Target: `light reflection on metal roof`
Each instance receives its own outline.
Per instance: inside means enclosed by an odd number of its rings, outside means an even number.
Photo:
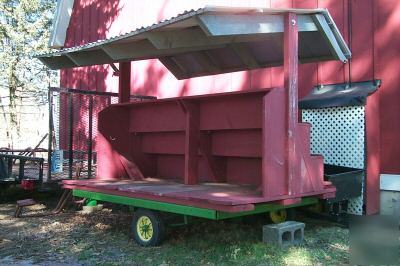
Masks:
[[[351,57],[351,53],[330,15],[326,9],[279,9],[257,8],[207,7],[194,10],[190,10],[147,27],[143,27],[115,37],[36,56],[51,69],[57,69],[115,63],[125,61],[130,61],[157,58],[179,79],[274,66],[283,64],[283,35],[284,13],[291,12],[296,13],[299,32],[299,59],[301,63],[329,60],[339,60],[345,63]]]

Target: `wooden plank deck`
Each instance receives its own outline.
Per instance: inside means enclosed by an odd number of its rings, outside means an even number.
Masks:
[[[123,192],[134,197],[139,197],[142,195],[155,196],[159,197],[189,201],[203,201],[208,203],[231,206],[236,205],[251,204],[263,202],[262,192],[253,186],[222,183],[202,183],[194,185],[187,185],[171,180],[165,180],[153,178],[147,178],[139,181],[131,180],[109,181],[99,180],[63,180],[64,187],[87,190],[99,190],[115,194],[115,192]]]
[[[223,183],[201,183],[194,185],[187,185],[173,180],[152,178],[146,178],[142,180],[123,180],[113,181],[90,179],[92,180],[63,180],[63,188],[84,190],[134,198],[144,199],[177,204],[211,209],[228,212],[232,212],[249,211],[254,209],[254,204],[267,202],[281,204],[278,202],[286,197],[277,197],[273,202],[265,199],[262,195],[262,191],[254,186]],[[325,193],[330,193],[335,191],[335,187],[330,187],[325,190]],[[307,193],[300,196],[311,196],[315,193]]]

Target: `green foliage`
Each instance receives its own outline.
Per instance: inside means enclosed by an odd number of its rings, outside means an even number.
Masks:
[[[3,118],[7,123],[9,128],[19,127],[17,106],[30,105],[42,105],[47,103],[47,88],[51,80],[55,80],[57,75],[48,71],[38,60],[32,58],[33,54],[48,51],[47,44],[49,38],[51,26],[56,4],[55,0],[0,0],[0,107],[2,108]]]
[[[11,105],[15,100],[15,98],[20,97],[20,92],[24,91],[36,98],[42,96],[47,86],[46,82],[48,74],[45,67],[31,57],[34,53],[46,51],[55,5],[55,1],[51,0],[0,0],[0,70],[0,89],[8,89]]]

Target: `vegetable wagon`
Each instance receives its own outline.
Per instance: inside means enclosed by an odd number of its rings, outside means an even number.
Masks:
[[[189,11],[146,28],[142,28],[117,37],[38,56],[40,60],[50,68],[55,69],[119,63],[119,103],[111,105],[100,112],[98,124],[97,154],[98,166],[95,180],[63,180],[63,187],[72,189],[75,196],[137,207],[132,228],[137,242],[143,245],[156,245],[162,238],[164,224],[158,212],[168,212],[217,220],[259,213],[270,212],[274,220],[278,221],[284,217],[286,208],[316,203],[318,199],[335,197],[335,187],[324,179],[323,156],[310,154],[310,124],[298,122],[298,92],[297,88],[298,64],[328,60],[339,60],[346,64],[351,54],[327,10],[231,8],[217,7],[208,7],[193,11]],[[264,89],[130,102],[130,61],[150,59],[158,59],[176,78],[181,79],[283,65],[284,86]]]

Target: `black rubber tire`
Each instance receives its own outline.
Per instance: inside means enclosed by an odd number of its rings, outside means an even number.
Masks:
[[[134,213],[132,222],[131,227],[131,234],[136,243],[142,246],[156,246],[160,245],[164,237],[165,233],[165,227],[164,222],[160,214],[157,212],[145,209],[137,209]],[[137,224],[141,216],[146,216],[150,219],[153,229],[153,234],[151,238],[147,241],[142,240],[139,236],[139,234],[137,231]]]

